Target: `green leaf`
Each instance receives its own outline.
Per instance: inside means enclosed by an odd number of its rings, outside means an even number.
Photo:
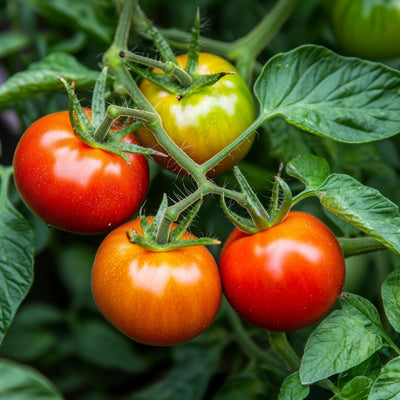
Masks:
[[[282,116],[291,124],[305,131],[334,140],[351,143],[369,142],[390,137],[400,132],[400,98],[399,94],[400,80],[400,72],[383,65],[356,58],[342,57],[323,47],[312,45],[305,45],[288,52],[277,55],[269,60],[263,69],[254,86],[255,93],[260,103],[260,119],[265,121],[273,117]]]
[[[252,363],[243,371],[235,373],[219,388],[217,392],[212,398],[212,400],[258,400],[262,398],[267,399],[268,389],[266,380],[261,376],[259,365],[255,363]]]
[[[358,376],[345,385],[343,389],[333,397],[332,396],[331,400],[367,400],[373,382],[370,378],[363,376]]]
[[[63,398],[54,385],[37,371],[30,367],[18,364],[8,360],[0,360],[0,398],[10,400],[59,400]]]
[[[126,400],[167,400],[174,399],[197,400],[203,399],[211,379],[215,374],[218,367],[222,351],[227,343],[228,339],[225,332],[213,330],[208,330],[206,333],[187,343],[173,347],[172,352],[174,363],[173,367],[164,378],[143,390],[132,394],[132,396],[127,396]]]
[[[34,237],[33,232],[29,224],[13,206],[8,199],[8,190],[9,180],[12,173],[12,168],[0,166],[0,278],[0,344],[10,325],[19,306],[27,294],[31,286],[33,279],[33,271]]]
[[[82,307],[92,300],[90,285],[91,266],[92,267],[95,255],[95,249],[87,244],[81,243],[79,244],[71,244],[68,246],[63,246],[57,250],[57,264],[58,272],[63,283],[68,292],[70,303],[77,309]]]
[[[302,384],[310,384],[347,370],[361,363],[382,347],[384,334],[376,308],[367,300],[355,295],[348,295],[348,297],[341,300],[342,309],[333,311],[311,334],[306,344],[300,368],[300,376]]]
[[[42,14],[48,19],[54,23],[56,21],[60,24],[64,24],[72,29],[72,31],[80,31],[88,33],[100,39],[107,44],[111,43],[113,32],[111,26],[106,25],[104,20],[113,9],[108,6],[108,2],[103,2],[95,0],[59,0],[55,1],[41,0],[24,0],[30,3]],[[112,17],[115,15],[112,13]]]
[[[93,87],[100,72],[91,70],[82,65],[72,55],[61,53],[52,53],[42,60],[32,64],[27,70],[17,73],[11,77],[0,86],[0,108],[4,107],[9,103],[22,100],[33,97],[45,92],[59,90],[63,88],[63,83],[58,79],[59,75],[68,81],[75,81],[77,87]]]
[[[320,157],[310,154],[304,154],[298,156],[293,160],[286,166],[286,170],[288,174],[295,177],[300,180],[308,187],[314,188],[320,186],[328,177],[330,173],[330,169],[328,163],[324,158]]]
[[[28,45],[30,41],[28,37],[20,33],[14,32],[5,32],[0,35],[0,58],[6,57],[7,55],[15,53],[20,51]]]
[[[76,356],[96,366],[99,366],[132,374],[139,374],[145,372],[147,368],[145,360],[134,352],[134,348],[126,337],[106,323],[102,323],[98,321],[86,321],[81,323],[75,333],[75,344]]]
[[[332,174],[327,179],[315,192],[324,206],[329,210],[365,233],[374,238],[396,253],[400,254],[400,215],[398,206],[382,195],[378,190],[363,185],[355,179],[347,175],[341,174]]]
[[[337,382],[337,387],[342,389],[351,381],[355,378],[359,376],[367,377],[373,381],[375,381],[379,374],[382,366],[383,358],[380,352],[375,353],[369,358],[360,364],[350,369],[339,374]]]
[[[371,389],[370,394],[368,400],[400,400],[400,356],[388,362],[383,368],[381,372]]]
[[[381,289],[382,293],[382,298],[384,306],[385,311],[388,319],[393,328],[398,332],[400,332],[400,268],[398,268],[388,276],[383,284]]]
[[[57,326],[65,330],[66,322],[66,316],[64,312],[49,304],[41,303],[28,303],[22,307],[17,314],[6,336],[0,349],[1,356],[23,362],[33,362],[39,360],[59,347],[60,341],[59,333],[54,328]]]
[[[308,395],[310,390],[309,387],[310,386],[302,385],[300,379],[298,370],[294,373],[293,373],[286,378],[283,383],[280,390],[278,400],[301,400],[305,399]]]
[[[316,161],[320,161],[321,169],[323,164],[316,156],[308,155],[303,155],[296,158],[289,163],[287,170],[288,174],[292,174],[302,180],[306,187],[305,192],[298,195],[300,197],[305,194],[318,196],[323,206],[333,213],[375,239],[394,252],[400,254],[400,215],[398,206],[394,203],[385,197],[376,189],[363,185],[351,176],[343,174],[331,174],[321,183],[315,176]]]

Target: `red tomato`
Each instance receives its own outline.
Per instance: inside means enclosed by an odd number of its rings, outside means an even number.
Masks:
[[[292,211],[283,222],[267,230],[251,235],[242,232],[236,228],[227,240],[220,255],[220,269],[224,292],[229,302],[239,315],[249,322],[261,328],[276,331],[290,331],[303,328],[315,322],[327,312],[335,302],[343,287],[345,278],[345,264],[343,254],[338,242],[332,232],[317,218],[307,213]]]
[[[100,311],[109,322],[126,335],[139,342],[152,345],[172,345],[188,341],[203,332],[213,321],[219,309],[222,289],[218,268],[212,254],[203,246],[192,246],[164,252],[150,251],[128,241],[127,231],[135,230],[142,235],[139,218],[117,228],[108,235],[98,249],[94,263],[91,281],[93,296]],[[187,231],[182,238],[186,240],[195,238]]]
[[[17,147],[13,160],[15,184],[22,198],[31,211],[48,224],[61,229],[78,233],[90,234],[108,231],[129,219],[137,210],[145,198],[149,183],[149,169],[147,159],[143,155],[129,154],[131,166],[121,157],[103,150],[93,148],[80,141],[73,131],[67,110],[45,116],[35,122],[26,130]],[[132,135],[125,140],[137,143]]]

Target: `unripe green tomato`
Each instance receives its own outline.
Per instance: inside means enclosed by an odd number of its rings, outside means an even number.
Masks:
[[[146,80],[141,81],[140,90],[160,115],[164,129],[171,139],[193,160],[201,165],[227,146],[243,133],[254,121],[256,117],[256,107],[254,99],[246,83],[232,64],[218,56],[206,53],[199,53],[199,73],[203,75],[221,72],[234,72],[223,77],[216,83],[189,94],[181,98]],[[230,169],[244,157],[249,150],[254,140],[254,133],[248,139],[244,141],[208,173],[209,176],[219,175]],[[137,129],[137,136],[142,145],[153,148],[159,151],[164,151],[150,130],[145,127]],[[153,158],[162,166],[177,173],[185,174],[171,157],[158,157]],[[177,56],[177,63],[182,67],[186,67],[187,55]]]
[[[400,0],[332,0],[329,5],[328,9],[331,14],[330,18],[333,31],[339,46],[346,55],[359,57],[372,60],[384,60],[400,56]]]

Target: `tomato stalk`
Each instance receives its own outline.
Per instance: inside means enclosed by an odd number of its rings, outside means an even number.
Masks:
[[[202,38],[199,40],[200,48],[220,55],[235,62],[240,73],[248,83],[250,82],[253,70],[257,57],[260,53],[266,47],[288,18],[297,4],[298,0],[278,0],[272,10],[244,37],[230,43],[207,38]],[[191,34],[174,29],[167,29],[159,31],[168,41],[174,47],[187,50],[189,46]],[[146,24],[143,23],[146,17],[140,7],[136,6],[134,14],[135,25],[134,26],[136,33],[145,38],[150,38]]]
[[[263,368],[264,368],[274,373],[277,371],[281,370],[285,367],[278,359],[259,347],[251,338],[242,323],[239,316],[229,304],[223,296],[222,302],[223,308],[226,312],[227,316],[232,327],[237,341],[239,345],[244,352],[249,358],[257,361],[263,364]]]
[[[267,229],[270,225],[269,216],[244,178],[236,168],[236,174],[243,193],[238,192],[220,187],[207,178],[206,173],[215,166],[232,151],[248,138],[263,121],[259,118],[251,126],[229,145],[216,155],[201,165],[196,163],[170,138],[163,128],[161,119],[153,107],[143,95],[125,65],[124,58],[131,57],[131,53],[126,51],[126,33],[130,28],[129,22],[132,10],[136,3],[131,0],[126,0],[120,23],[113,44],[103,57],[103,61],[114,75],[119,83],[123,85],[144,115],[143,124],[154,133],[159,143],[172,158],[185,170],[191,175],[196,182],[198,187],[196,191],[180,202],[168,207],[163,204],[159,207],[162,211],[159,224],[154,230],[161,229],[153,238],[152,246],[166,249],[166,245],[169,241],[169,228],[172,222],[176,221],[182,212],[204,196],[212,193],[231,198],[247,209],[255,222],[256,229]],[[166,49],[167,43],[163,41],[157,30],[148,22],[148,27],[153,38],[157,43],[157,47],[162,49],[164,59],[171,62],[172,55]],[[125,110],[114,108],[109,108],[108,113],[115,117]],[[196,60],[193,56],[189,69],[195,69]],[[199,18],[197,15],[194,31],[198,31]],[[198,39],[194,32],[193,37],[194,46],[196,46]],[[136,110],[132,111],[126,110],[129,115],[135,117]]]
[[[190,87],[193,82],[191,75],[182,68],[178,66],[175,62],[168,60],[164,62],[160,61],[147,57],[142,56],[128,51],[120,52],[120,57],[126,60],[149,67],[157,69],[165,73],[170,75],[178,81],[181,86],[186,87]],[[145,70],[140,70],[136,67],[136,72],[143,76],[147,79],[152,80],[157,84],[161,85],[164,83],[156,78],[165,78],[153,74]],[[130,64],[131,69],[135,65],[136,64]]]
[[[275,352],[290,370],[298,370],[300,365],[300,359],[289,343],[285,332],[276,332],[268,331],[268,338],[272,348]]]

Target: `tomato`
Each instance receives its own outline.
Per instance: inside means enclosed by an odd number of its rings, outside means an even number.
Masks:
[[[400,40],[398,40],[398,33],[400,22],[400,0],[336,0],[332,2],[330,9],[332,28],[339,45],[347,54],[373,60],[383,60],[400,56]]]
[[[23,200],[31,211],[48,224],[64,230],[86,234],[98,233],[110,230],[126,221],[135,213],[144,200],[149,184],[149,167],[146,159],[143,155],[129,154],[131,166],[121,157],[103,150],[90,147],[79,140],[73,131],[67,110],[47,115],[34,122],[26,131],[18,143],[13,160],[15,184]],[[124,140],[137,142],[133,135]]]
[[[334,304],[344,285],[345,273],[345,266],[343,254],[336,238],[326,225],[317,218],[307,213],[291,211],[284,221],[268,230],[249,235],[236,228],[228,238],[222,250],[219,263],[224,293],[232,306],[240,316],[256,326],[273,331],[290,331],[303,328],[313,323],[323,316]]]
[[[199,53],[199,74],[208,74],[222,72],[236,72],[235,74],[226,75],[213,85],[191,93],[180,99],[158,86],[146,80],[142,81],[140,88],[143,94],[154,107],[161,117],[164,129],[172,140],[188,154],[195,162],[202,164],[223,149],[249,127],[256,117],[256,109],[254,99],[247,85],[238,73],[234,66],[220,57],[206,53]],[[246,140],[209,173],[209,175],[218,175],[228,170],[244,157],[249,150],[254,139],[254,134]],[[160,151],[164,151],[152,133],[147,128],[143,127],[137,130],[139,140],[144,146],[154,148]],[[163,166],[175,172],[185,173],[170,157],[155,157],[156,161]],[[187,60],[187,54],[176,57],[179,65],[185,67]]]
[[[203,246],[192,246],[164,252],[150,251],[128,241],[127,232],[133,230],[142,235],[139,219],[135,219],[113,230],[100,245],[95,258],[91,281],[93,296],[100,311],[109,322],[129,337],[139,342],[152,345],[172,345],[188,341],[203,332],[213,321],[219,309],[222,291],[220,277],[217,265],[211,253]],[[187,231],[181,238],[186,240],[195,238]]]

